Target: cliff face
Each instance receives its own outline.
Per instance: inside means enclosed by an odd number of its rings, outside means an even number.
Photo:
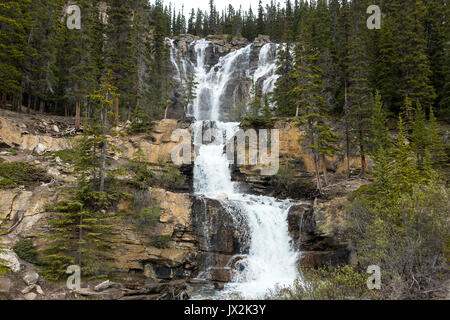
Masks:
[[[219,199],[215,200],[192,196],[192,185],[193,165],[188,165],[180,168],[186,179],[185,184],[169,190],[155,188],[149,189],[152,198],[162,210],[156,225],[139,231],[131,218],[135,214],[131,201],[121,201],[114,211],[124,216],[117,221],[112,238],[113,248],[104,266],[110,272],[113,279],[125,285],[125,289],[117,293],[105,293],[105,298],[158,298],[172,286],[188,291],[185,283],[206,269],[210,280],[221,283],[230,281],[234,265],[248,249],[246,223],[238,213],[230,213]],[[73,166],[58,157],[53,156],[52,152],[70,149],[76,137],[70,137],[71,122],[63,118],[20,115],[3,111],[0,117],[0,156],[5,162],[22,161],[29,162],[45,169],[52,179],[50,183],[5,190],[0,190],[0,216],[6,223],[2,229],[5,233],[0,238],[10,249],[22,239],[30,239],[35,249],[41,249],[45,243],[41,235],[49,232],[48,221],[52,216],[46,209],[46,204],[54,204],[65,198],[60,188],[74,183]],[[352,253],[341,233],[346,220],[343,208],[346,195],[368,181],[356,179],[341,184],[335,184],[331,189],[337,192],[331,197],[291,208],[288,220],[290,234],[297,248],[305,252],[299,262],[300,266],[315,267],[330,262],[335,264],[352,262]],[[139,146],[153,170],[158,171],[161,159],[169,160],[172,151],[179,142],[171,141],[172,133],[178,129],[189,131],[189,123],[175,120],[162,120],[156,124],[148,134],[133,136],[119,135],[110,139],[119,150],[109,155],[112,167],[120,167],[133,157]],[[313,165],[306,147],[299,142],[305,133],[290,122],[278,121],[275,127],[280,130],[280,159],[282,167],[285,163],[295,163],[297,178],[312,181]],[[245,166],[233,169],[235,179],[241,181],[243,187],[262,194],[274,194],[271,183],[274,178],[261,176],[259,166]],[[38,268],[20,259],[11,249],[6,255],[13,271],[11,282]],[[328,161],[330,174],[341,174],[345,167],[342,154]],[[5,293],[13,298],[24,298],[22,291],[26,289],[21,278],[15,285],[19,289]],[[152,241],[153,237],[163,237],[170,240],[162,247],[156,247]],[[41,279],[41,286],[53,292],[48,283]],[[51,297],[38,294],[37,299]],[[91,291],[82,293],[88,296],[94,295]],[[352,165],[357,166],[357,160],[352,158]]]
[[[306,130],[302,126],[298,127],[295,122],[284,120],[280,120],[275,123],[274,128],[279,131],[279,170],[277,175],[271,176],[265,176],[261,174],[261,170],[265,167],[259,163],[256,165],[249,165],[248,158],[248,143],[246,149],[245,166],[233,166],[233,179],[242,183],[245,189],[255,193],[259,193],[276,197],[303,200],[311,200],[318,196],[316,191],[315,172],[313,156],[308,146],[309,145]],[[338,146],[338,150],[334,157],[326,157],[327,177],[329,181],[329,185],[324,187],[325,197],[333,198],[337,195],[341,195],[346,194],[346,191],[335,184],[347,178],[347,160],[345,152],[345,145]],[[355,178],[361,165],[360,158],[352,151],[350,155],[350,171]],[[337,125],[333,125],[335,133],[339,135],[343,134],[340,130]],[[322,162],[320,166],[322,182],[324,179],[324,167]],[[372,160],[368,158],[368,167],[370,171],[372,164]]]

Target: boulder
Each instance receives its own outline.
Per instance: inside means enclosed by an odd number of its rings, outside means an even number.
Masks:
[[[0,149],[7,149],[12,147],[10,145],[6,143],[0,138]]]
[[[22,266],[17,255],[12,250],[8,249],[5,250],[2,250],[4,251],[0,253],[0,259],[6,261],[6,265],[12,272],[16,273],[20,271]]]
[[[37,284],[35,288],[37,293],[41,295],[44,295],[44,290],[43,292],[42,288],[38,285]]]
[[[225,285],[224,283],[220,282],[215,282],[214,285],[215,289],[218,290],[223,290]]]
[[[308,203],[303,203],[305,204],[295,205],[290,208],[288,216],[288,227],[289,233],[295,244],[295,247],[300,250],[308,249],[308,241],[315,238],[315,226],[314,213],[313,209],[312,204]]]
[[[25,297],[24,295],[25,300],[29,300],[31,301],[36,299],[37,295],[38,294],[34,293],[31,292],[26,294],[25,293]]]
[[[113,283],[108,280],[106,281],[105,281],[94,287],[94,289],[96,292],[100,292],[105,290],[111,287],[112,284]]]
[[[39,274],[33,271],[29,271],[24,275],[23,280],[26,284],[30,286],[30,285],[34,285],[38,282],[39,278]]]
[[[42,144],[40,143],[38,144],[34,147],[32,152],[34,156],[35,155],[40,155],[44,154],[47,150],[47,148]]]
[[[27,294],[35,289],[36,285],[30,285],[26,287],[20,292],[25,295],[26,294]]]
[[[227,268],[211,268],[210,271],[210,276],[212,281],[221,282],[230,282],[231,280],[231,269]]]

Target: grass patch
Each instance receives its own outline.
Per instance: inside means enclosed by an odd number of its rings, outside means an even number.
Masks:
[[[67,163],[73,163],[78,159],[79,155],[76,151],[77,150],[69,149],[64,149],[66,150],[62,150],[51,153],[51,156],[56,157],[54,158],[58,157],[63,161]]]

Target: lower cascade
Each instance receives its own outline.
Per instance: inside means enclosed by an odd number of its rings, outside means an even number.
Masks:
[[[194,171],[194,189],[196,194],[213,199],[219,199],[225,209],[232,215],[242,215],[247,225],[249,235],[240,235],[248,238],[248,251],[239,256],[239,260],[232,266],[232,281],[225,285],[224,290],[214,294],[219,298],[224,298],[236,295],[251,299],[263,298],[265,293],[278,285],[283,286],[291,285],[298,275],[296,265],[298,254],[291,246],[291,239],[288,233],[287,215],[293,203],[286,200],[282,201],[270,197],[245,194],[239,192],[237,183],[232,182],[228,159],[224,150],[227,140],[231,139],[238,128],[238,123],[199,121],[192,125],[195,137],[200,135],[198,131],[212,124],[218,132],[222,133],[223,139],[209,144],[205,144],[197,139],[196,146],[198,151]],[[199,276],[207,279],[207,270]]]

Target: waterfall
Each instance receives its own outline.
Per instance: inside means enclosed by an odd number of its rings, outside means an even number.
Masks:
[[[198,83],[196,97],[190,109],[197,121],[192,126],[196,156],[194,168],[194,191],[196,195],[214,199],[220,198],[223,208],[232,214],[238,212],[244,217],[248,230],[249,245],[248,252],[239,254],[244,257],[237,262],[232,274],[232,282],[227,284],[224,290],[216,293],[216,298],[225,298],[236,294],[248,299],[263,298],[265,293],[277,285],[291,285],[297,276],[296,262],[299,254],[291,247],[287,218],[289,210],[293,203],[269,197],[244,194],[239,192],[237,183],[231,181],[230,162],[224,150],[226,144],[239,129],[239,123],[223,122],[225,112],[235,100],[233,96],[240,81],[260,83],[263,94],[272,92],[276,77],[276,53],[277,45],[269,43],[260,48],[257,66],[252,67],[251,56],[255,49],[252,44],[221,57],[214,66],[208,64],[208,53],[211,49],[212,43],[203,39],[190,44],[196,60],[193,64],[194,79]],[[208,270],[203,270],[202,276],[208,275]]]

